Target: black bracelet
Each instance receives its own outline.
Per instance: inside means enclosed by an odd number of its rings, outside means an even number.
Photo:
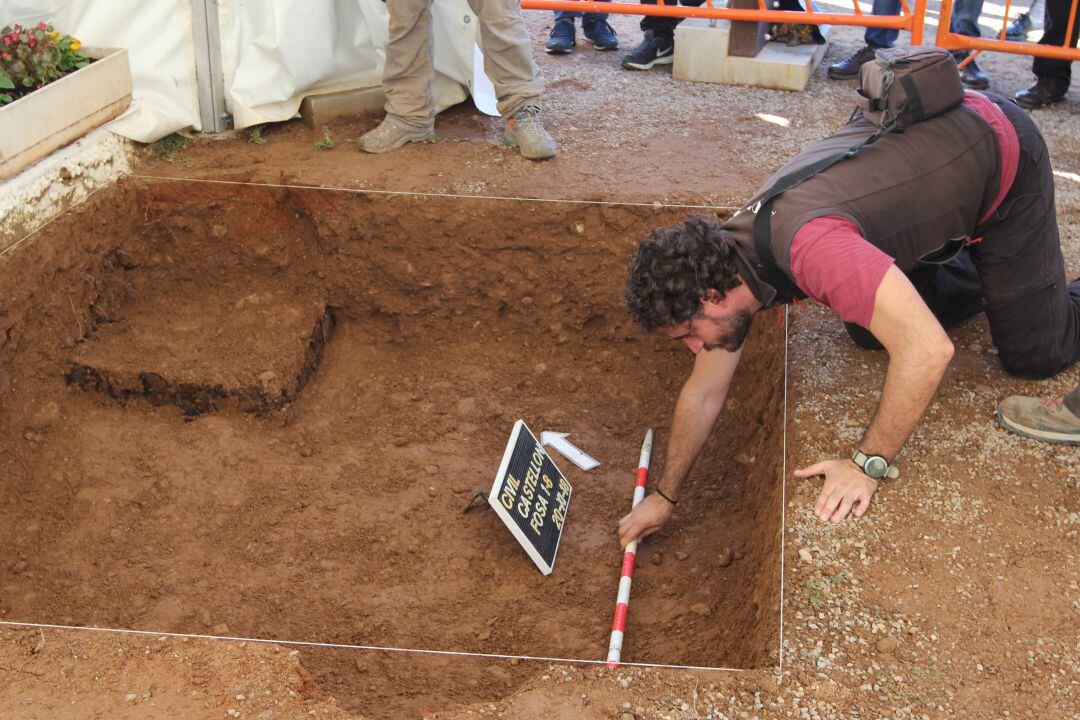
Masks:
[[[657,486],[655,492],[674,506],[678,505],[678,501],[673,499],[667,495]]]

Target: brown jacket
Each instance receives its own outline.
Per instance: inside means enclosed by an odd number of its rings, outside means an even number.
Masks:
[[[894,258],[897,266],[905,272],[927,262],[944,262],[958,254],[997,194],[1001,171],[999,142],[991,126],[974,110],[962,106],[915,125],[900,133],[891,133],[777,196],[773,203],[770,245],[779,274],[770,271],[770,263],[759,258],[754,241],[755,203],[782,177],[821,159],[845,151],[872,136],[878,128],[863,118],[849,123],[833,135],[810,146],[772,175],[747,206],[723,225],[735,236],[744,278],[756,298],[768,306],[790,301],[794,297],[806,297],[794,284],[789,255],[792,238],[801,225],[818,216],[833,215],[848,218],[859,228],[864,238]]]

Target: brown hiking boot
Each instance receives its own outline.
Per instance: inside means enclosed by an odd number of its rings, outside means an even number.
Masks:
[[[996,414],[998,423],[1003,427],[1020,435],[1049,443],[1070,444],[1080,444],[1080,418],[1071,412],[1065,404],[1062,397],[1044,399],[1031,397],[1012,396],[1007,398],[998,406]]]

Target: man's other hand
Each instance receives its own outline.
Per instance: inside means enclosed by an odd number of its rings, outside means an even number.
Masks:
[[[828,460],[794,471],[795,478],[808,478],[824,474],[825,480],[822,491],[815,505],[814,513],[820,520],[838,523],[844,520],[852,510],[855,517],[862,517],[869,508],[871,499],[879,483],[868,476],[850,460]]]
[[[620,520],[618,528],[620,546],[624,549],[635,538],[644,538],[661,529],[668,521],[672,512],[672,504],[657,494],[653,493],[644,498],[632,511]]]

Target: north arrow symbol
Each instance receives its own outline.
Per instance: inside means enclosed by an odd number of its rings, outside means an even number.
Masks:
[[[601,464],[567,440],[568,433],[545,431],[541,433],[541,444],[550,446],[568,459],[584,471],[590,470]]]

